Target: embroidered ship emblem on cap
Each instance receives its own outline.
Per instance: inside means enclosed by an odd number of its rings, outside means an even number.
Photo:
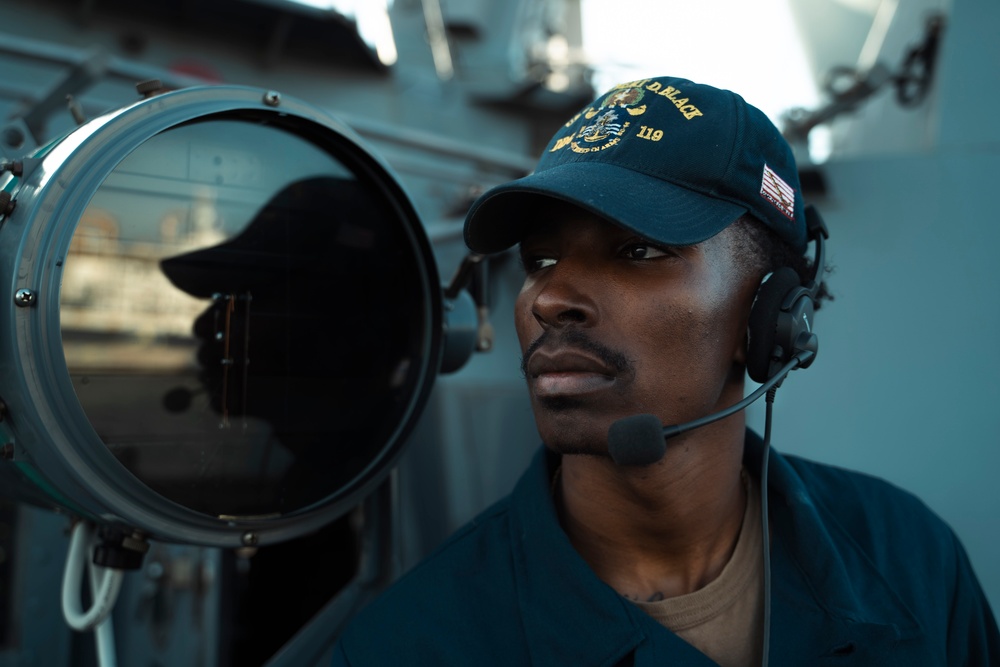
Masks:
[[[589,108],[569,120],[565,126],[571,128],[582,118],[583,122],[578,130],[555,140],[549,151],[553,153],[567,147],[574,153],[595,153],[617,145],[631,124],[628,118],[644,114],[647,110],[646,105],[639,105],[645,94],[642,88],[627,84],[623,84],[616,87],[602,99],[598,106]]]
[[[794,220],[794,212],[795,192],[793,188],[776,174],[766,163],[764,167],[760,194],[789,219]]]
[[[579,133],[578,136],[589,142],[601,141],[605,139],[610,135],[619,136],[624,126],[618,121],[618,114],[613,110],[609,110],[598,117],[595,122],[582,128]]]
[[[626,129],[630,126],[630,121],[621,122],[618,110],[614,109],[604,110],[602,106],[602,111],[593,122],[584,125],[569,141],[569,148],[576,153],[594,153],[617,145]],[[560,141],[553,150],[555,150],[566,143]],[[582,139],[581,143],[575,139]]]

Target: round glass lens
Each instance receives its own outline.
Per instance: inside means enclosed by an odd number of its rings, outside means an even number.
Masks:
[[[61,332],[67,366],[82,408],[107,449],[144,484],[181,506],[216,517],[269,517],[283,515],[322,501],[350,482],[380,455],[408,413],[420,377],[428,334],[426,281],[410,231],[384,191],[313,141],[262,120],[216,117],[173,128],[146,141],[115,168],[92,198],[75,231],[64,264],[60,303]]]

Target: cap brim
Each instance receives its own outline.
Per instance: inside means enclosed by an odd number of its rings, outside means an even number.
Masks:
[[[709,239],[748,211],[745,206],[708,196],[675,184],[628,169],[604,163],[571,162],[552,167],[491,189],[474,202],[466,218],[464,234],[466,243],[473,251],[485,254],[499,252],[519,243],[534,221],[529,209],[532,198],[539,196],[565,201],[606,219],[651,240],[668,245],[690,245]]]

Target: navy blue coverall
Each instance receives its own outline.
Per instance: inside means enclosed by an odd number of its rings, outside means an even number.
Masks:
[[[951,529],[912,495],[873,477],[772,452],[769,469],[769,495],[772,536],[772,575],[771,666],[977,666],[1000,666],[1000,632],[964,550]],[[559,457],[541,449],[511,494],[461,529],[354,619],[336,647],[334,665],[360,667],[397,665],[462,666],[513,665],[595,667],[709,667],[716,664],[647,615],[599,579],[577,553],[559,525],[550,492],[550,478]],[[748,432],[744,460],[747,470],[759,477],[762,441]]]

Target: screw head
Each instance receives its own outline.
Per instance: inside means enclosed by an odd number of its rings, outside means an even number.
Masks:
[[[274,107],[278,107],[281,102],[281,97],[279,93],[275,91],[267,91],[263,97],[263,103],[268,106]]]
[[[256,546],[258,542],[258,538],[257,534],[251,531],[248,531],[243,534],[241,539],[243,544],[248,547]]]
[[[147,98],[162,90],[163,86],[162,82],[158,79],[148,79],[137,83],[135,87],[138,94],[144,98]]]
[[[14,296],[14,301],[17,306],[22,307],[33,306],[37,299],[36,295],[32,290],[25,288],[17,290]]]

